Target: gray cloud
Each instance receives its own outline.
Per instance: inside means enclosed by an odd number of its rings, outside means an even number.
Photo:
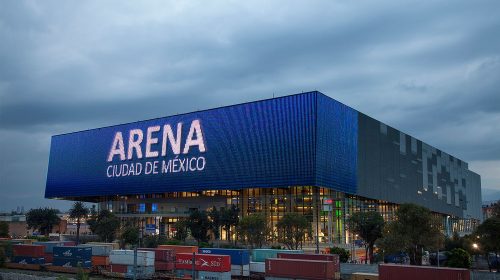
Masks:
[[[19,204],[27,206],[44,191],[50,135],[185,112],[311,90],[319,90],[340,101],[461,158],[483,168],[500,161],[499,135],[500,105],[500,37],[495,34],[500,28],[500,20],[497,15],[500,5],[497,1],[419,2],[384,1],[355,3],[327,1],[307,2],[294,1],[272,2],[197,2],[159,1],[131,2],[113,1],[61,2],[1,1],[0,6],[0,117],[1,190],[0,210],[9,210]],[[42,204],[61,205],[51,201],[36,200]],[[483,175],[483,182],[497,182],[488,178]]]

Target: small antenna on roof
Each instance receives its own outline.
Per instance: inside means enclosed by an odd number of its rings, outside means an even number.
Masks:
[[[275,93],[273,91],[273,98],[275,98]]]

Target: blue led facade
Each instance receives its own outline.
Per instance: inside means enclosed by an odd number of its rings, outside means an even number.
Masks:
[[[293,209],[292,202],[278,201],[286,195],[277,189],[278,197],[259,188],[287,189],[291,198],[293,191],[299,191],[293,203],[308,213],[310,199],[304,200],[299,196],[310,194],[300,187],[321,187],[339,192],[330,198],[345,194],[396,204],[411,202],[428,207],[433,211],[459,216],[480,217],[480,176],[469,170],[466,163],[398,130],[388,126],[318,92],[309,92],[300,94],[143,121],[60,135],[52,137],[45,197],[98,201],[110,197],[218,190],[246,190],[241,193],[248,204],[245,211],[258,211],[281,204],[283,209]],[[130,207],[139,213],[167,211],[156,204],[148,206],[141,202]]]
[[[351,108],[328,97],[320,94],[317,101],[317,127],[316,186],[326,186],[333,189],[347,193],[354,194],[357,192],[357,156],[358,152],[357,148],[358,134],[358,112]]]
[[[60,197],[86,197],[111,195],[157,193],[214,189],[238,189],[254,187],[319,186],[334,188],[341,191],[356,192],[356,146],[357,124],[355,111],[318,92],[301,94],[144,121],[55,136],[52,139],[45,197],[49,198]],[[201,151],[199,146],[193,145],[184,153],[191,126],[195,120],[199,122],[205,150]],[[171,136],[180,141],[177,154],[173,153],[172,142],[166,141],[166,150],[163,156],[163,127],[168,124],[172,129]],[[141,130],[143,140],[139,144],[142,158],[138,157],[137,149],[133,149],[129,160],[129,140],[137,141],[139,137],[130,132]],[[149,150],[159,155],[146,158],[148,128],[157,126],[161,129],[151,133],[153,140]],[[108,176],[119,173],[124,173],[123,164],[127,165],[127,176]],[[177,126],[182,123],[181,136],[177,135]],[[115,142],[117,133],[121,133],[122,141]],[[141,174],[136,175],[137,165],[141,165]],[[109,162],[110,152],[114,147],[115,153]],[[190,139],[196,142],[195,132]],[[156,173],[152,171],[156,161]]]

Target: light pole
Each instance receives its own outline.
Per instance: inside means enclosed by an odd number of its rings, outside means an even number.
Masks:
[[[447,215],[446,220],[446,236],[448,237],[450,236],[449,229],[449,221],[450,215]]]
[[[474,253],[473,260],[474,260],[474,264],[473,269],[474,267],[475,265],[477,270],[477,252],[479,249],[479,247],[477,243],[473,243],[472,245]]]

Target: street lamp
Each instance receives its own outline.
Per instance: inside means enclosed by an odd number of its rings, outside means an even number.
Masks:
[[[449,214],[446,218],[446,236],[448,237],[450,236],[449,229],[449,220],[450,216]]]
[[[479,247],[477,243],[473,243],[472,245],[474,253],[473,259],[476,267],[477,269],[477,252],[479,249]]]

